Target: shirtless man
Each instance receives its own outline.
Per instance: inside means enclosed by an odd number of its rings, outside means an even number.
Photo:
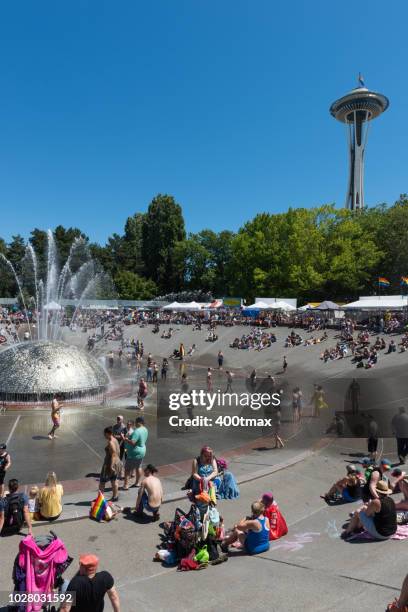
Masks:
[[[59,403],[56,397],[54,397],[52,401],[51,408],[51,417],[53,424],[53,426],[48,435],[48,437],[50,440],[55,438],[55,432],[60,426],[60,412],[61,408]]]
[[[152,512],[154,521],[158,521],[160,518],[159,510],[163,499],[163,491],[161,481],[156,475],[158,472],[157,468],[151,464],[148,464],[144,469],[144,478],[139,489],[136,505],[136,515],[140,517],[144,515],[143,510],[145,509],[148,511]]]

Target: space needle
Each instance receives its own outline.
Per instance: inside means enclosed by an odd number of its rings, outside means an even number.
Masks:
[[[349,179],[345,207],[352,210],[360,210],[364,208],[364,157],[370,121],[376,118],[389,107],[389,99],[382,94],[371,91],[365,87],[363,79],[359,74],[358,81],[358,87],[352,90],[347,94],[334,102],[330,108],[331,115],[338,120],[346,124],[348,131],[349,157]]]

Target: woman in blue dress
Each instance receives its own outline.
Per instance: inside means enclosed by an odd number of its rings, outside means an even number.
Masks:
[[[216,478],[218,474],[218,470],[216,460],[212,449],[208,446],[204,446],[201,450],[199,456],[192,461],[192,491],[195,496],[203,490],[208,490],[208,483]]]

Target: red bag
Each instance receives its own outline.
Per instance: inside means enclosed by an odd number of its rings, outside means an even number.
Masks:
[[[269,507],[265,509],[264,515],[269,519],[270,527],[269,540],[276,540],[280,538],[288,533],[288,528],[285,520],[279,509],[278,505],[274,501]]]

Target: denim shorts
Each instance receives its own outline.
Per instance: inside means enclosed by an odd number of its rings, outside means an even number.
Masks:
[[[367,532],[375,538],[379,540],[388,540],[390,536],[384,536],[379,534],[375,526],[374,521],[372,516],[367,516],[365,512],[361,511],[359,514],[360,521]]]

